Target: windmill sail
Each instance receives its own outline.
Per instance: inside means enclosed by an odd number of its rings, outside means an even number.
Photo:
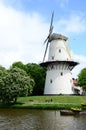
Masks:
[[[50,25],[49,34],[44,42],[44,44],[47,42],[45,51],[43,59],[43,63],[44,62],[46,55],[48,47],[50,37],[52,33],[53,29],[53,24],[52,26],[53,22],[54,12],[52,14],[51,21]]]
[[[48,40],[46,46],[46,47],[43,59],[43,63],[44,62],[47,51],[48,45]]]
[[[53,29],[53,24],[52,26],[53,22],[54,12],[52,14],[50,26],[49,33],[49,37],[52,33]]]

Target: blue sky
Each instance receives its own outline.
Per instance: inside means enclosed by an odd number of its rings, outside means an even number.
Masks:
[[[65,35],[69,38],[69,45],[73,59],[76,61],[80,62],[80,65],[76,66],[74,70],[72,72],[74,77],[77,77],[77,75],[80,71],[82,68],[86,67],[86,0],[81,0],[83,1],[77,0],[52,0],[54,1],[48,0],[0,0],[0,60],[0,64],[8,69],[12,63],[18,61],[22,61],[23,63],[34,62],[39,63],[42,61],[45,48],[45,44],[44,46],[43,43],[46,38],[47,37],[50,24],[51,14],[53,10],[54,12],[54,18],[53,25],[54,27],[53,32],[58,33]]]

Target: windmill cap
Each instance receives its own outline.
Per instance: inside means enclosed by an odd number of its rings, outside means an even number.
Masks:
[[[53,39],[54,40],[60,39],[66,41],[69,39],[67,37],[60,34],[53,33],[50,37],[49,40],[50,43]]]

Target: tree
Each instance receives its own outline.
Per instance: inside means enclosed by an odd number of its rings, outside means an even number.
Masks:
[[[29,76],[35,81],[35,84],[33,88],[33,93],[32,91],[33,95],[43,95],[45,80],[46,72],[44,68],[43,68],[39,65],[35,63],[29,63],[25,65],[21,62],[19,60],[18,62],[14,62],[11,67],[10,69],[15,68],[13,67],[17,67],[23,69],[25,72],[26,70],[26,72],[28,75]]]
[[[86,68],[83,68],[79,74],[78,77],[78,85],[80,85],[83,89],[84,90],[86,91]]]
[[[45,80],[46,73],[45,69],[38,65],[39,64],[31,63],[33,64],[30,63],[26,65],[26,70],[27,74],[31,76],[34,80],[35,81],[35,85],[33,89],[33,95],[43,95],[44,88]]]
[[[25,65],[20,61],[16,62],[14,62],[10,68],[11,69],[17,67],[21,69],[25,70]]]
[[[5,85],[4,79],[5,77],[8,73],[6,69],[4,67],[0,66],[0,100],[3,100],[3,98],[5,94],[4,92],[5,88],[2,86],[6,86]]]
[[[16,67],[12,69],[8,72],[4,72],[6,73],[0,77],[0,97],[2,101],[3,102],[5,103],[16,102],[18,97],[21,96],[27,96],[28,94],[30,95],[32,93],[33,89],[34,82],[33,79],[30,78],[25,71],[19,68]]]
[[[0,66],[0,77],[4,75],[7,71],[5,68],[5,67]]]

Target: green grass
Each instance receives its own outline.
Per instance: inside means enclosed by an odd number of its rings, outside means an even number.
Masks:
[[[35,96],[23,97],[19,97],[17,101],[18,103],[14,105],[10,106],[12,105],[8,106],[1,106],[0,104],[0,107],[5,108],[9,107],[10,108],[25,108],[29,109],[27,108],[32,109],[71,109],[72,107],[76,107],[81,108],[82,106],[81,104],[85,102],[86,102],[86,96],[63,96],[59,95],[61,96]],[[52,98],[52,102],[51,100]]]
[[[86,102],[86,96],[31,96],[27,97],[20,97],[18,98],[18,102],[28,102],[33,101],[35,103],[44,103],[47,101],[45,100],[49,100],[52,99],[52,103],[73,103],[80,104],[84,102]]]
[[[71,109],[72,107],[75,108],[73,107],[81,108],[81,105],[79,104],[35,104],[31,105],[22,105],[24,106],[19,105],[15,105],[10,108],[21,108],[34,109],[45,109],[56,110],[67,109]]]

